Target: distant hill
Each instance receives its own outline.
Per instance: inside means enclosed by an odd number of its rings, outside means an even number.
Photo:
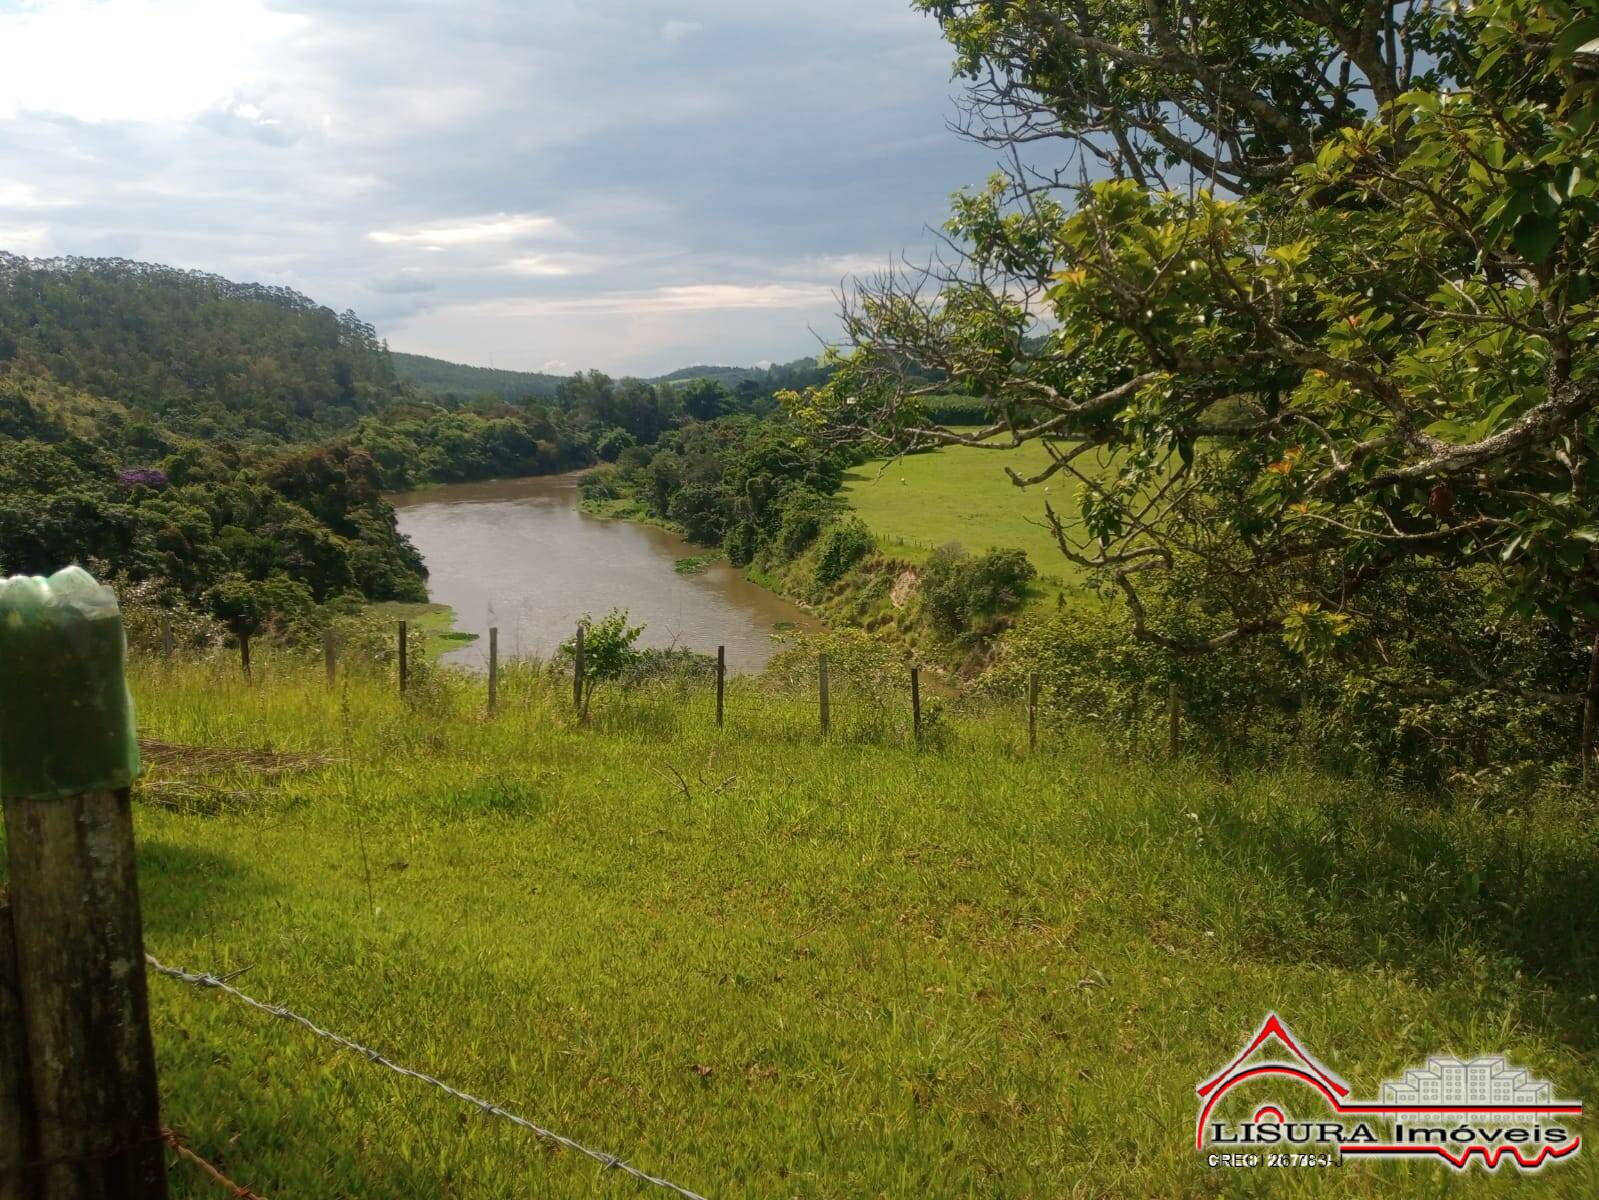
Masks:
[[[508,402],[533,398],[544,400],[552,399],[565,376],[470,366],[424,356],[391,351],[392,366],[400,378],[435,396],[454,395],[462,398],[490,394]]]
[[[200,437],[261,435],[283,441],[302,440],[349,428],[397,394],[398,385],[390,357],[374,329],[350,312],[339,314],[290,289],[232,282],[214,275],[116,259],[29,259],[0,252],[0,370],[46,378],[63,388],[115,403],[131,414],[146,414],[174,432]]]
[[[730,391],[737,391],[742,384],[753,383],[763,388],[804,386],[809,383],[819,382],[824,375],[814,357],[806,357],[789,362],[762,367],[744,367],[721,365],[696,365],[679,369],[651,380],[657,383],[680,383],[703,379],[718,383]]]
[[[748,380],[764,382],[766,378],[766,369],[718,365],[697,365],[681,368],[656,378],[650,382],[681,383],[703,379],[718,383],[731,391],[740,384]]]
[[[539,373],[469,366],[420,355],[392,352],[391,356],[397,376],[435,396],[453,395],[463,398],[491,394],[510,403],[530,397],[549,401],[568,377]],[[681,368],[644,382],[680,384],[704,379],[718,383],[732,393],[745,383],[753,383],[762,388],[802,386],[821,377],[813,357],[768,367],[741,367],[721,365],[699,365]]]

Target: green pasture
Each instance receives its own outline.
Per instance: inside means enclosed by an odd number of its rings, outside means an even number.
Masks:
[[[262,653],[247,684],[230,659],[133,668],[142,733],[157,742],[135,801],[146,940],[165,963],[238,976],[234,985],[709,1197],[1432,1197],[1597,1194],[1599,1167],[1587,1153],[1531,1179],[1392,1163],[1257,1172],[1209,1170],[1193,1147],[1197,1085],[1228,1062],[1271,1009],[1361,1095],[1433,1053],[1503,1053],[1572,1097],[1599,1094],[1599,859],[1595,813],[1563,799],[1531,800],[1511,812],[1442,807],[1294,770],[1224,777],[1199,764],[1155,764],[1081,733],[1050,730],[1030,757],[1019,707],[942,711],[921,751],[911,748],[904,700],[835,675],[831,740],[818,739],[813,701],[757,677],[733,680],[720,733],[704,683],[599,693],[591,727],[574,723],[565,682],[523,666],[507,673],[497,716],[483,713],[483,680],[425,665],[403,699],[386,676],[355,674],[328,691],[318,663]],[[166,1121],[239,1182],[269,1197],[638,1198],[663,1194],[215,993],[152,977],[151,998]],[[175,1197],[210,1198],[216,1185],[180,1168]]]
[[[1035,475],[1049,464],[1048,451],[1038,442],[1014,450],[994,451],[957,446],[862,465],[847,474],[842,495],[875,533],[884,552],[919,563],[938,546],[957,541],[972,551],[1014,547],[1025,550],[1041,574],[1071,583],[1079,577],[1078,569],[1061,555],[1045,517],[1046,502],[1068,523],[1078,516],[1078,485],[1063,472],[1044,484],[1022,489],[1013,484],[1005,473],[1007,465],[1024,477]]]

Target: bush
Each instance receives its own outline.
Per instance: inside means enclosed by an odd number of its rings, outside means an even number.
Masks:
[[[617,462],[622,453],[636,445],[635,438],[625,430],[620,428],[611,428],[598,438],[594,446],[594,451],[598,458],[607,463]]]
[[[1177,683],[1183,704],[1182,743],[1245,765],[1301,756],[1337,773],[1364,776],[1413,790],[1447,790],[1462,797],[1515,799],[1538,777],[1559,781],[1574,770],[1579,709],[1537,695],[1553,693],[1573,668],[1569,644],[1553,628],[1506,613],[1491,597],[1483,580],[1464,575],[1446,579],[1419,571],[1410,577],[1397,574],[1365,591],[1333,650],[1307,656],[1288,635],[1248,638],[1203,655],[1176,655],[1135,637],[1126,608],[1116,602],[1027,616],[1010,631],[978,689],[1020,697],[1030,672],[1039,673],[1050,719],[1072,724],[1090,721],[1122,728],[1134,744],[1152,750],[1162,746],[1167,684]],[[1192,620],[1191,636],[1213,635],[1230,614],[1185,612],[1183,597],[1151,589],[1145,599],[1162,621]],[[1487,688],[1479,671],[1489,672],[1500,688]]]
[[[624,449],[615,462],[625,478],[629,478],[648,467],[654,456],[654,451],[651,447],[634,445]]]
[[[722,549],[729,563],[736,567],[744,567],[754,559],[757,548],[757,531],[750,522],[741,522],[730,530],[724,539]]]
[[[863,521],[853,517],[830,526],[822,536],[815,568],[815,581],[818,586],[828,587],[837,582],[854,566],[873,551],[875,544],[872,534]]]
[[[779,561],[791,561],[810,547],[820,533],[824,524],[837,509],[837,502],[807,487],[800,486],[789,489],[780,502],[778,525],[771,543],[772,549]]]
[[[644,630],[644,625],[630,626],[628,610],[614,608],[598,621],[586,613],[581,622],[584,629],[584,650],[582,690],[582,717],[586,721],[595,688],[599,683],[621,680],[637,664],[643,652],[636,647],[636,641]],[[575,663],[576,643],[574,639],[561,644],[558,651],[561,658]]]
[[[579,481],[579,491],[582,499],[594,501],[619,499],[623,494],[619,470],[612,466],[602,466],[589,471],[582,475]]]
[[[1034,578],[1037,572],[1023,550],[1015,549],[993,550],[974,558],[956,543],[935,550],[923,570],[919,587],[923,606],[938,634],[951,640],[968,634],[976,624],[1021,608],[1028,582]]]

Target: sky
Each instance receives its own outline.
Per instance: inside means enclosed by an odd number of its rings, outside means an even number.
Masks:
[[[991,153],[949,132],[958,86],[935,22],[895,0],[0,0],[0,249],[30,256],[120,256],[292,287],[335,309],[353,308],[401,350],[510,369],[651,374],[698,362],[748,364],[810,355],[837,333],[835,292],[844,277],[929,254],[953,190],[982,182],[995,165]]]

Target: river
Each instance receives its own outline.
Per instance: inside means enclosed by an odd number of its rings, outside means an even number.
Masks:
[[[703,552],[674,534],[651,526],[592,517],[577,508],[577,476],[562,475],[433,487],[392,497],[400,531],[410,538],[426,561],[430,599],[455,609],[457,630],[479,634],[479,640],[447,654],[444,661],[480,668],[486,664],[488,627],[498,625],[502,656],[551,656],[585,613],[598,618],[614,607],[628,608],[633,622],[647,626],[639,644],[654,647],[678,646],[714,655],[717,645],[726,645],[729,672],[758,672],[780,646],[771,635],[782,627],[819,628],[813,617],[721,562],[691,576],[677,573],[675,563]]]

